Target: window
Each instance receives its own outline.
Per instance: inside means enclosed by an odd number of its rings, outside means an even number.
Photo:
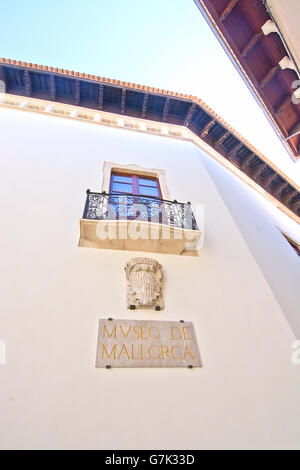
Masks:
[[[126,219],[133,220],[137,219],[162,223],[165,219],[164,214],[163,202],[161,200],[161,193],[158,180],[157,178],[144,176],[145,175],[127,174],[114,172],[111,174],[110,189],[110,196],[109,201],[115,212],[118,219]]]
[[[111,177],[110,192],[111,194],[121,193],[131,195],[149,196],[155,198],[161,198],[161,194],[157,178],[152,178],[143,176],[117,173],[112,173]]]

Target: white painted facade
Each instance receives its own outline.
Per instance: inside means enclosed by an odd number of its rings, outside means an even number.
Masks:
[[[94,125],[73,120],[2,108],[0,112],[1,144],[1,260],[2,264],[0,338],[6,349],[6,361],[0,367],[0,448],[70,449],[137,449],[300,448],[300,366],[292,363],[292,342],[300,338],[300,260],[278,230],[277,226],[300,242],[299,226],[189,141]],[[86,188],[101,191],[103,161],[109,161],[165,170],[171,199],[205,205],[204,243],[198,257],[150,254],[162,264],[165,276],[165,310],[127,310],[124,265],[133,257],[144,253],[78,247],[79,223],[84,208]],[[98,318],[108,317],[123,319],[186,320],[194,323],[204,368],[186,369],[95,369]]]

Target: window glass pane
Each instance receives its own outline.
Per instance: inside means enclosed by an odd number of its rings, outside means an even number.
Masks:
[[[154,196],[158,197],[159,196],[159,192],[157,187],[151,187],[141,186],[140,185],[139,190],[140,195],[145,195]]]
[[[142,185],[157,187],[157,181],[152,179],[149,179],[139,178],[139,184]]]
[[[112,184],[112,191],[124,192],[128,193],[132,193],[132,185],[130,184],[114,182]]]
[[[131,183],[132,181],[132,177],[130,176],[121,175],[117,174],[113,174],[112,177],[113,181],[115,181],[127,183]]]

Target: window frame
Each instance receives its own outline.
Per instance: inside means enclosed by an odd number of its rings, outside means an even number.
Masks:
[[[162,199],[162,193],[160,188],[159,179],[155,176],[144,175],[133,173],[126,173],[118,171],[111,171],[110,183],[110,187],[109,192],[110,193],[118,192],[123,193],[123,191],[117,191],[112,189],[114,183],[128,184],[129,185],[130,183],[119,181],[114,181],[114,176],[121,176],[130,177],[132,181],[131,184],[132,192],[124,193],[125,194],[143,197],[147,197],[157,199]],[[141,186],[142,187],[156,188],[158,193],[157,195],[153,195],[143,194],[140,191]],[[155,185],[151,185],[141,184],[139,180],[148,180],[156,183]]]
[[[172,200],[171,196],[167,182],[165,170],[161,169],[153,168],[148,168],[133,164],[122,164],[114,162],[105,161],[103,165],[103,174],[101,190],[103,192],[109,193],[110,189],[111,174],[115,172],[126,175],[126,174],[136,174],[144,178],[150,177],[151,178],[157,178],[161,195],[161,199],[170,201]]]

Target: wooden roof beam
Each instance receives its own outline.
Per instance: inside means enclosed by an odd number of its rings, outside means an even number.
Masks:
[[[52,101],[55,101],[56,97],[56,89],[55,76],[52,74],[50,74],[49,78],[49,82],[50,96]]]
[[[266,189],[270,190],[270,188],[273,182],[278,178],[278,174],[275,172],[273,173],[264,179],[263,184],[263,185]]]
[[[230,132],[229,131],[225,131],[214,143],[214,144],[217,149],[222,146],[225,140],[230,136]]]
[[[3,66],[0,63],[0,92],[4,93],[6,92],[7,84],[6,78],[5,75]]]
[[[229,152],[228,153],[228,159],[230,160],[235,158],[237,153],[244,145],[241,141],[240,143],[237,143],[233,149]]]
[[[298,191],[296,189],[292,188],[292,191],[283,198],[284,199],[284,203],[288,205],[290,204],[292,200],[298,193]]]
[[[265,88],[268,84],[277,74],[279,70],[281,70],[279,65],[275,65],[277,66],[272,67],[264,77],[259,84],[259,86],[261,89]]]
[[[238,2],[238,0],[230,0],[229,2],[223,11],[219,18],[222,23],[232,11]]]
[[[291,205],[291,208],[294,210],[298,210],[296,209],[300,208],[300,200],[299,200],[295,202]]]
[[[288,137],[285,139],[288,140],[300,134],[300,122],[298,122],[289,133]]]
[[[25,95],[29,97],[31,96],[32,92],[32,85],[31,81],[30,72],[27,70],[26,69],[24,73],[25,87]]]
[[[248,167],[251,162],[255,157],[256,155],[252,152],[245,158],[244,159],[241,165],[241,169],[244,170]]]
[[[4,70],[3,64],[2,66],[0,63],[0,80],[5,81],[6,81]]]
[[[244,48],[242,51],[241,55],[245,58],[251,51],[254,47],[264,36],[264,35],[261,31],[255,34]]]
[[[121,113],[123,114],[125,113],[126,99],[126,88],[122,88],[121,103]]]
[[[165,122],[167,119],[169,106],[170,102],[170,98],[166,98],[164,107],[163,112],[163,121]]]
[[[290,184],[285,181],[284,181],[280,183],[274,192],[273,195],[278,198],[281,194],[284,189],[288,189],[287,188],[289,185]]]
[[[187,113],[184,123],[185,126],[188,126],[193,116],[195,110],[197,106],[198,105],[194,102],[193,102],[190,107]]]
[[[261,170],[258,175],[260,177],[262,177],[262,173],[265,172],[263,171],[270,167],[267,165],[269,164],[264,164],[264,166],[265,167],[261,168]]]
[[[146,115],[147,109],[147,105],[149,96],[146,92],[144,95],[144,97],[142,109],[142,118],[144,119]]]
[[[213,119],[211,119],[204,127],[201,131],[199,135],[202,139],[206,138],[206,137],[209,133],[211,129],[214,125],[216,121]]]
[[[103,109],[104,93],[104,86],[103,84],[99,84],[99,109],[101,110]]]
[[[259,177],[260,177],[261,173],[266,169],[267,165],[266,163],[262,162],[261,162],[257,168],[256,168],[252,174],[252,177],[255,179]]]
[[[292,95],[288,95],[279,106],[275,111],[277,116],[281,114],[288,106],[292,104]]]
[[[75,104],[76,106],[79,105],[80,101],[80,82],[79,80],[75,80],[74,89],[74,94]]]

